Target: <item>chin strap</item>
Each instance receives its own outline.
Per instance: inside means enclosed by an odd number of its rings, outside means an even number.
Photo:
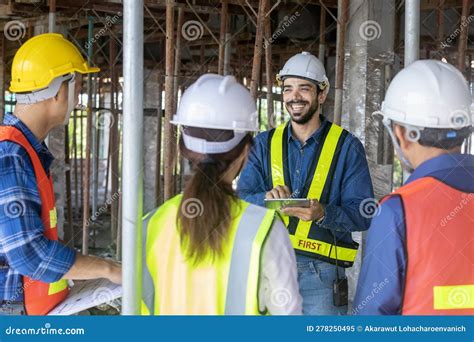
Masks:
[[[382,122],[384,126],[387,130],[390,136],[395,149],[396,153],[406,170],[411,173],[414,171],[414,168],[410,161],[405,157],[397,140],[391,127],[391,120],[384,117],[382,112],[377,111],[372,114],[373,116],[377,115],[381,115],[383,118]],[[405,134],[408,140],[413,141],[417,141],[420,136],[420,131],[417,127],[411,126],[406,127],[406,132]],[[414,134],[413,132],[417,132],[415,136]]]
[[[74,75],[73,73],[71,78],[68,82],[68,104],[67,111],[65,119],[63,123],[63,125],[68,125],[70,118],[71,114],[75,107],[75,100],[76,102],[75,93],[75,73]]]

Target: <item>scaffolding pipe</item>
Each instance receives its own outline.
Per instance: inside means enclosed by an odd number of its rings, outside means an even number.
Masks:
[[[326,12],[325,8],[321,6],[320,9],[320,22],[319,43],[319,53],[318,55],[319,59],[324,66],[325,63],[325,55],[326,41],[325,37],[326,25]]]
[[[231,44],[232,34],[230,33],[226,33],[225,37],[226,45],[225,43],[224,56],[224,67],[223,74],[225,75],[229,75],[230,73],[230,69],[231,49]]]
[[[406,0],[405,5],[405,44],[404,67],[406,67],[413,62],[419,59],[420,41],[420,0]]]
[[[92,171],[91,175],[92,191],[91,201],[92,205],[92,220],[95,221],[97,217],[97,208],[98,186],[98,127],[100,127],[99,118],[96,111],[97,103],[96,95],[97,91],[97,77],[92,84],[92,88],[91,95],[92,105],[91,112],[93,125],[92,126],[92,146],[91,151],[92,157]],[[90,42],[89,45],[93,45]]]
[[[404,65],[405,69],[409,64],[419,59],[420,41],[420,0],[406,0],[405,5],[405,28]],[[410,173],[402,169],[403,181],[404,184],[409,177]]]
[[[49,9],[50,9],[49,13],[48,22],[48,32],[50,33],[54,33],[56,30],[56,0],[50,0]]]
[[[79,200],[79,195],[78,174],[79,170],[78,166],[77,149],[77,111],[73,109],[73,117],[72,115],[73,123],[73,132],[72,141],[73,149],[72,147],[73,157],[74,182],[74,189],[75,193],[74,204],[75,202],[74,209],[74,216],[77,217],[78,216]]]
[[[122,231],[123,237],[122,242],[123,264],[123,299],[122,314],[127,315],[139,314],[141,291],[141,284],[140,277],[142,266],[141,252],[143,203],[143,110],[144,101],[142,85],[144,81],[143,72],[144,39],[143,34],[144,30],[143,23],[143,0],[124,0],[123,4],[124,22],[123,47],[123,68],[124,84],[123,107],[123,155],[122,159],[127,161],[123,163],[122,202]]]
[[[69,125],[64,127],[65,141],[64,149],[65,155],[65,163],[67,167],[65,172],[66,184],[66,195],[67,217],[67,229],[64,229],[64,239],[69,247],[74,248],[74,237],[73,222],[72,199],[71,172],[71,168],[69,138]]]
[[[110,151],[111,193],[111,197],[117,196],[119,189],[119,150],[120,146],[119,141],[119,133],[118,128],[119,120],[117,98],[117,83],[116,52],[116,40],[111,37],[109,43],[110,45],[109,52],[111,87],[111,111],[113,118],[110,133]],[[112,241],[116,241],[117,237],[119,217],[118,215],[119,211],[119,205],[118,200],[114,200],[111,204],[111,231]]]
[[[338,13],[337,36],[337,49],[336,53],[337,57],[336,62],[336,70],[335,93],[334,118],[334,123],[341,125],[343,93],[344,65],[345,51],[345,41],[346,25],[348,20],[349,8],[349,0],[338,0]]]
[[[178,97],[180,85],[180,72],[181,56],[182,44],[181,35],[182,29],[184,22],[184,12],[182,7],[178,7],[178,17],[176,35],[176,43],[174,72],[175,78],[174,76],[173,102],[174,114],[177,111]],[[175,167],[174,176],[174,193],[180,192],[180,188],[182,184],[182,172],[179,176],[179,170],[183,170],[182,165],[183,160],[180,158],[180,154],[179,150],[176,150]],[[173,132],[176,132],[174,125],[173,127]],[[178,176],[179,178],[179,186],[178,183]]]
[[[468,28],[469,26],[468,17],[471,4],[470,5],[471,0],[463,0],[462,14],[460,21],[460,30],[461,28],[460,38],[458,44],[458,67],[461,72],[464,73],[466,68],[465,58],[466,54],[467,42]]]
[[[267,119],[268,127],[272,128],[276,126],[276,119],[274,114],[273,91],[273,84],[272,59],[272,46],[270,41],[272,33],[271,32],[271,23],[270,14],[265,17],[264,29],[265,35],[265,65],[266,69],[265,71],[267,90],[266,98],[267,100]],[[268,9],[268,2],[267,7]]]
[[[224,68],[225,70],[224,64],[227,41],[228,16],[228,0],[222,0],[221,10],[220,25],[220,34],[219,51],[218,70],[218,74],[224,75]]]
[[[157,92],[158,90],[157,99],[157,138],[156,161],[156,173],[155,177],[156,187],[156,191],[155,198],[156,196],[155,208],[162,204],[163,200],[162,185],[161,158],[162,136],[162,123],[163,119],[162,100],[162,76],[160,70],[158,73],[158,77]]]
[[[173,173],[175,165],[176,147],[176,139],[174,126],[170,122],[174,113],[173,85],[174,67],[174,15],[175,1],[168,1],[166,9],[166,56],[165,67],[166,71],[165,82],[165,111],[164,134],[164,140],[165,144],[164,149],[164,199],[165,201],[171,198],[174,194],[174,178]]]
[[[175,74],[173,85],[173,100],[174,98],[173,104],[174,112],[176,112],[179,87],[179,80],[180,82],[179,76],[180,72],[181,56],[182,42],[181,35],[182,27],[184,23],[184,11],[182,7],[178,7],[178,11],[177,32],[176,37],[174,63],[174,76]]]
[[[56,29],[56,0],[50,0],[49,10],[48,23],[48,32],[50,33],[54,33]],[[45,140],[46,145],[50,148],[50,136],[49,133]]]
[[[438,51],[442,51],[443,47],[444,36],[445,26],[444,10],[445,0],[438,0],[439,2],[437,10],[437,19],[438,31],[437,35],[438,41],[438,48],[437,46]]]
[[[205,46],[202,44],[200,47],[200,63],[201,69],[200,73],[203,74],[207,72],[206,66],[205,63]]]
[[[251,78],[250,87],[250,91],[255,100],[257,97],[257,92],[260,84],[259,80],[261,72],[261,63],[263,42],[264,26],[266,6],[268,0],[259,2],[258,14],[257,18],[255,39],[254,54],[253,61]]]
[[[89,246],[89,227],[90,223],[89,219],[90,215],[89,209],[90,199],[90,174],[91,170],[90,166],[91,158],[91,137],[93,128],[92,109],[93,105],[92,98],[92,79],[90,74],[87,80],[88,99],[87,114],[86,136],[85,167],[83,178],[84,193],[83,214],[83,232],[82,251],[83,255],[87,255]],[[91,42],[93,35],[93,17],[89,16],[88,19],[88,41]],[[88,44],[88,64],[92,65],[93,48],[93,44]]]

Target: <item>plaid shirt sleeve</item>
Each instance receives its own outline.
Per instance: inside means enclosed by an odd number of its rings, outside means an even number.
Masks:
[[[19,155],[12,154],[0,157],[0,253],[5,259],[10,268],[16,273],[38,280],[49,283],[59,280],[71,267],[75,261],[75,251],[58,242],[47,239],[44,235],[44,228],[41,218],[41,201],[33,169],[30,161]]]

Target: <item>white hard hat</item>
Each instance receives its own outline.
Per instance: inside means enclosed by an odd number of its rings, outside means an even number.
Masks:
[[[285,64],[277,76],[277,80],[280,82],[289,77],[296,77],[301,78],[308,79],[319,84],[320,88],[324,90],[329,87],[329,82],[325,70],[324,66],[321,61],[309,52],[304,51],[291,57]]]
[[[234,131],[234,138],[228,141],[220,142],[212,142],[183,134],[183,139],[187,148],[198,153],[224,153],[233,149],[249,131],[258,131],[258,114],[255,101],[248,90],[243,85],[239,84],[233,76],[224,76],[213,74],[204,74],[183,93],[177,112],[171,123],[177,125],[210,129],[229,130]]]
[[[392,81],[388,89],[380,112],[386,120],[391,120],[401,124],[426,128],[449,128],[454,129],[471,126],[473,121],[473,113],[471,109],[472,100],[467,83],[461,72],[452,65],[435,60],[419,60],[411,64],[398,73]]]

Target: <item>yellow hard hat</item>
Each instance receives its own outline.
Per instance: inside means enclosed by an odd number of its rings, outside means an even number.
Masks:
[[[29,92],[45,88],[56,78],[69,73],[78,72],[83,74],[99,72],[99,68],[89,66],[75,45],[64,38],[61,34],[51,33],[46,33],[34,37],[25,42],[19,49],[15,55],[12,66],[12,76],[9,90],[14,93]]]

